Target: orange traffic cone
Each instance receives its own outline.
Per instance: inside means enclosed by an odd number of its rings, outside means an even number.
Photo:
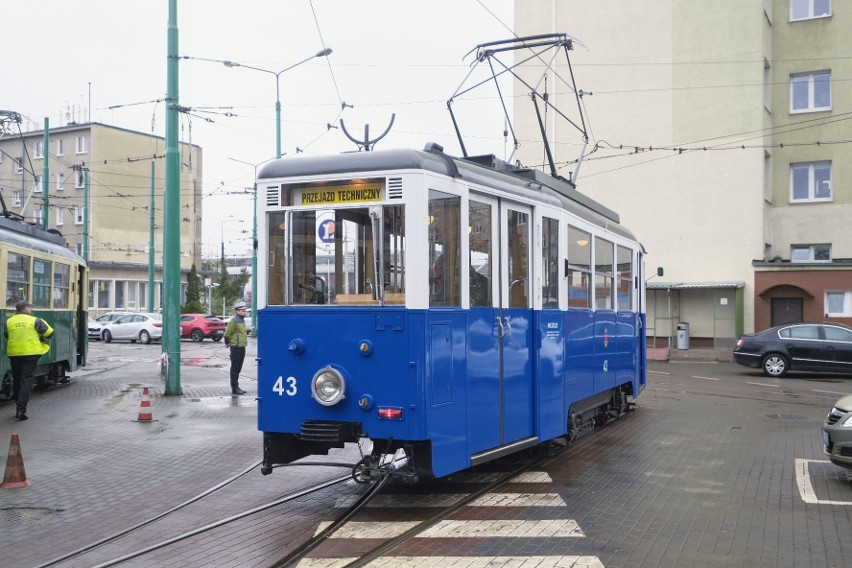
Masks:
[[[26,477],[20,446],[18,434],[12,434],[9,452],[3,481],[0,485],[0,489],[15,488],[22,488],[30,485]]]
[[[146,386],[143,391],[142,399],[137,419],[133,421],[140,422],[150,422],[154,421],[151,409],[151,403],[149,397],[149,390]]]

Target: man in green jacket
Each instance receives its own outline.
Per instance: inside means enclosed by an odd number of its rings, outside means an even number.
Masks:
[[[229,322],[224,333],[224,344],[230,348],[230,383],[233,395],[239,395],[246,394],[246,391],[239,387],[239,378],[242,368],[245,356],[248,336],[245,323],[245,317],[247,305],[243,302],[239,302],[234,305],[236,314]]]
[[[22,421],[28,419],[26,412],[35,371],[39,358],[50,350],[47,341],[55,332],[45,321],[32,315],[33,305],[25,300],[16,303],[16,314],[7,319],[4,335],[7,339],[7,355],[10,360],[13,379],[13,397],[16,401],[16,418]]]

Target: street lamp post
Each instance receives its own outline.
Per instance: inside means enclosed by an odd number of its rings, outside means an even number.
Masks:
[[[245,222],[241,219],[231,218],[227,218],[220,221],[221,240],[221,256],[220,260],[221,264],[221,269],[225,276],[223,277],[227,277],[227,266],[225,258],[224,228],[224,224],[230,222],[235,222],[240,223]],[[223,292],[222,296],[223,304],[223,317],[227,316],[225,308],[225,298]]]
[[[255,67],[231,61],[221,61],[226,67],[239,67],[271,74],[275,76],[276,86],[276,100],[275,107],[276,129],[276,158],[281,158],[282,154],[281,149],[281,114],[280,91],[279,78],[281,74],[315,58],[326,57],[332,53],[331,48],[326,48],[313,55],[286,68],[276,72],[271,70]]]
[[[257,276],[258,272],[257,259],[257,249],[258,245],[257,232],[257,167],[273,159],[271,158],[263,161],[256,164],[252,164],[229,156],[230,160],[253,167],[254,171],[253,198],[252,244],[252,271],[251,275],[252,281],[251,312],[251,316],[252,328],[251,333],[252,337],[257,337],[258,332],[257,315]]]

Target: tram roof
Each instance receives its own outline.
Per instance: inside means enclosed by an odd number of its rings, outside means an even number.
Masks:
[[[430,142],[423,150],[397,149],[363,152],[350,152],[333,155],[311,156],[302,155],[273,161],[265,165],[258,174],[258,180],[267,180],[280,178],[328,175],[346,175],[399,170],[424,170],[468,181],[526,198],[532,198],[541,202],[566,209],[582,218],[622,236],[635,240],[635,236],[620,224],[620,218],[617,213],[576,190],[573,184],[563,179],[555,178],[535,169],[519,168],[490,155],[464,158],[454,157],[444,153],[439,145]]]
[[[33,251],[51,254],[71,260],[76,263],[85,264],[84,259],[67,248],[64,237],[57,232],[48,231],[21,221],[0,216],[0,239],[10,245],[29,249]]]

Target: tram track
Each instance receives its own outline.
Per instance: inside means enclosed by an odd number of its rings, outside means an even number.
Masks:
[[[165,548],[278,506],[283,505],[312,494],[349,481],[352,475],[346,475],[325,480],[287,494],[276,499],[212,522],[138,550],[133,551],[97,564],[92,564],[97,568],[104,568],[121,564],[130,560],[150,554]],[[122,530],[39,565],[34,568],[48,568],[69,560],[79,560],[99,548],[111,544],[115,544],[123,538],[182,510],[236,481],[257,468],[261,462],[257,462],[236,475],[209,489],[170,509]],[[315,465],[338,465],[336,464],[311,464]]]
[[[432,514],[404,532],[381,543],[363,553],[355,560],[345,565],[352,568],[364,566],[415,537],[485,495],[497,489],[531,468],[540,465],[547,457],[537,455],[534,459],[528,460],[489,483],[473,491],[455,503]],[[380,492],[389,477],[385,476],[379,481],[373,484],[368,491],[326,528],[283,558],[271,564],[271,568],[290,568],[295,566],[311,552],[319,548],[335,532],[351,521],[358,512],[366,506],[368,502]]]

